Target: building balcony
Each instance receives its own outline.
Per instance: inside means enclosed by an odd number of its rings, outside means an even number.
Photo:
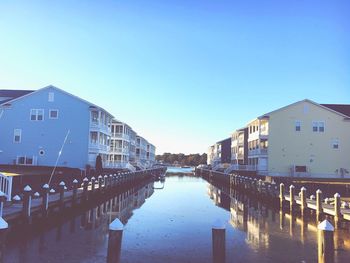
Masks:
[[[248,155],[250,156],[263,155],[267,155],[268,153],[268,149],[266,148],[257,148],[259,149],[248,150]]]
[[[230,171],[262,171],[267,171],[267,166],[265,165],[246,165],[234,164],[229,167],[230,169]]]
[[[110,147],[110,153],[113,154],[121,154],[128,155],[129,153],[129,149],[123,148]]]
[[[106,145],[91,143],[89,143],[89,151],[93,152],[102,153],[109,153],[110,149],[110,147]]]
[[[242,153],[232,153],[232,155],[230,156],[232,156],[231,160],[245,159],[244,158],[244,154]]]
[[[102,132],[108,135],[110,135],[110,127],[107,126],[109,125],[103,125],[105,124],[95,121],[90,121],[90,131],[95,131]]]
[[[256,132],[249,134],[248,139],[248,141],[261,140],[267,140],[268,138],[268,132],[266,131],[267,132],[260,131],[256,131]]]
[[[126,134],[122,133],[111,133],[111,138],[114,139],[122,139],[128,141],[130,141],[130,136]]]

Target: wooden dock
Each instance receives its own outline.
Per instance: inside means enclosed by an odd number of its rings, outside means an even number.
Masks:
[[[229,187],[242,190],[250,194],[258,195],[280,203],[281,207],[285,206],[287,203],[291,210],[296,209],[302,211],[306,209],[308,210],[315,211],[317,216],[321,218],[325,215],[332,216],[334,219],[336,228],[342,221],[350,221],[350,211],[349,204],[341,199],[340,195],[336,193],[334,194],[334,198],[328,198],[322,199],[322,193],[319,189],[314,193],[309,193],[310,197],[306,197],[306,188],[302,189],[303,187],[296,193],[296,188],[292,185],[285,186],[284,184],[279,185],[262,181],[252,177],[246,177],[235,174],[227,174],[220,172],[204,169],[196,169],[196,174],[209,181],[214,180],[219,182]],[[289,189],[288,193],[283,189]]]
[[[122,187],[142,181],[153,177],[157,177],[166,171],[164,167],[132,172],[127,172],[114,174],[102,175],[97,178],[84,178],[80,183],[77,179],[72,179],[73,183],[71,189],[67,189],[64,182],[60,182],[60,188],[57,192],[46,185],[43,186],[41,193],[33,193],[30,186],[26,186],[21,197],[17,196],[13,198],[12,202],[6,202],[3,197],[1,201],[1,215],[6,222],[12,222],[18,220],[23,220],[39,215],[43,215],[55,211],[64,211],[65,208],[84,205],[97,198],[103,198],[103,197],[114,193],[118,187]]]

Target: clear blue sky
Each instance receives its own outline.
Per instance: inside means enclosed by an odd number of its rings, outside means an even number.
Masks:
[[[239,128],[258,115],[305,98],[322,103],[350,103],[350,1],[325,1],[319,0],[297,1],[263,1],[259,0],[225,1],[69,1],[12,1],[0,1],[0,89],[37,89],[51,84],[104,107],[117,118],[128,123],[138,132],[157,146],[157,153],[170,152],[196,153],[206,151],[209,145],[230,135],[234,129]]]

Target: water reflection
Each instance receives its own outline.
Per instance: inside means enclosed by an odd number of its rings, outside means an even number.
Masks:
[[[272,205],[267,205],[259,200],[252,199],[234,190],[230,189],[230,194],[210,184],[207,187],[209,196],[215,205],[222,207],[230,211],[230,223],[233,228],[240,230],[246,234],[246,243],[255,251],[267,250],[270,258],[275,258],[274,250],[281,254],[287,253],[285,261],[289,263],[288,257],[289,253],[299,253],[302,255],[301,260],[317,262],[317,224],[307,216],[298,217],[294,214],[276,210]],[[344,229],[334,231],[335,262],[347,262],[350,252],[350,239],[348,230]],[[295,251],[288,245],[288,250],[284,251],[281,240],[293,242],[299,246],[299,250]],[[230,204],[229,208],[221,201],[229,196]],[[279,216],[279,223],[274,219]]]
[[[121,193],[81,213],[80,215],[76,215],[65,221],[57,222],[52,228],[44,223],[42,227],[34,226],[27,227],[38,228],[32,233],[20,235],[10,232],[9,235],[16,234],[18,238],[11,238],[7,243],[4,258],[4,262],[64,262],[105,262],[107,250],[105,249],[108,236],[108,224],[117,217],[125,224],[133,214],[133,210],[142,206],[147,198],[153,194],[154,190],[152,189],[153,183],[149,183],[140,188],[133,188],[123,193]]]
[[[210,184],[200,178],[171,176],[164,182],[151,183],[139,188],[134,188],[116,194],[109,199],[92,206],[69,217],[50,224],[44,224],[26,237],[26,231],[18,232],[18,238],[8,242],[4,262],[81,262],[85,263],[106,262],[108,231],[108,226],[117,216],[125,225],[122,244],[121,263],[150,262],[154,263],[191,262],[212,262],[212,224],[217,219],[226,222],[226,262],[317,262],[317,231],[316,224],[312,218],[291,215],[289,211],[281,212],[263,200],[245,195],[240,192]],[[348,230],[337,230],[334,235],[335,253],[335,262],[347,262],[350,257],[350,236]]]

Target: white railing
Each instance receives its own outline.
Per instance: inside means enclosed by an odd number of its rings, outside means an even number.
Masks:
[[[7,201],[11,201],[12,189],[12,176],[7,176],[1,173],[0,174],[0,188],[1,194],[5,195],[5,196],[7,199]]]
[[[233,171],[267,171],[267,166],[265,165],[249,165],[233,164],[225,170],[225,173],[229,173]]]
[[[98,144],[97,143],[95,144],[90,142],[89,144],[89,148],[90,150],[99,151],[109,152],[110,148],[110,147],[106,145]]]
[[[249,150],[248,152],[248,155],[263,155],[268,153],[267,148],[260,148],[258,149]]]

